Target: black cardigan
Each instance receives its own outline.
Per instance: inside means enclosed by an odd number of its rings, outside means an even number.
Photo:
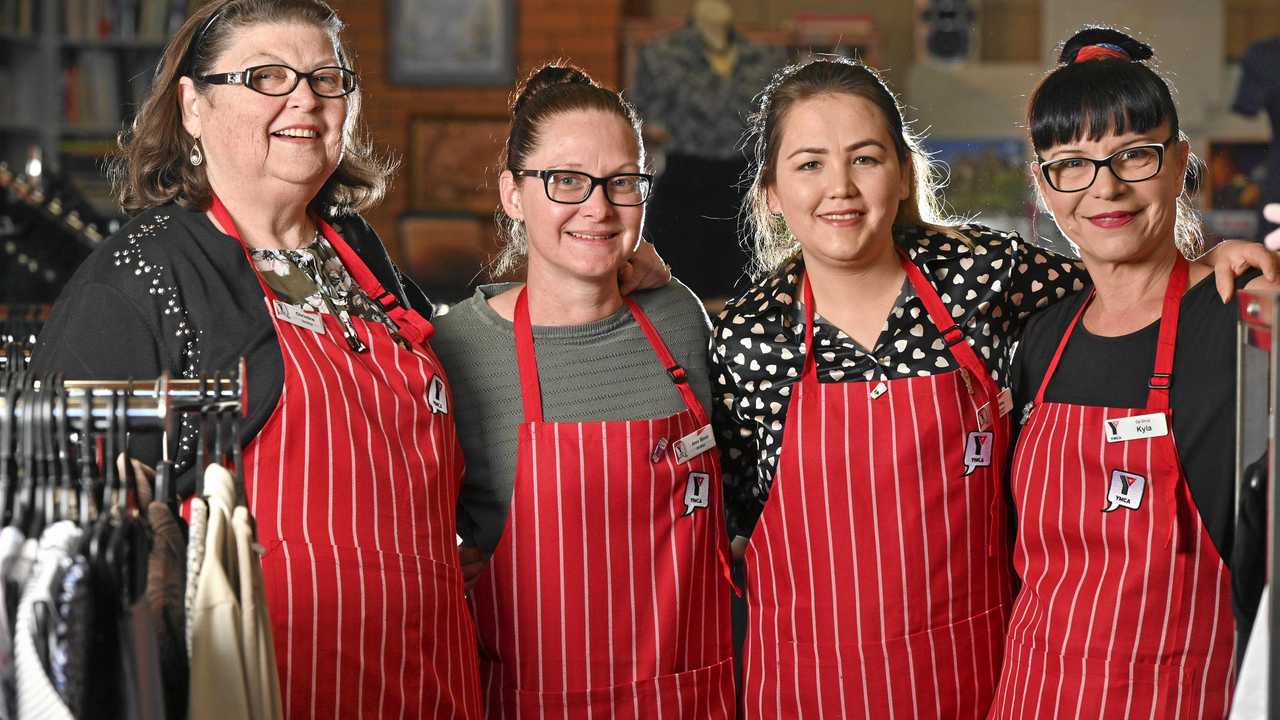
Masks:
[[[32,361],[34,372],[62,371],[68,379],[99,379],[154,378],[166,370],[174,377],[197,377],[200,373],[235,372],[240,357],[247,358],[247,413],[240,437],[245,444],[256,435],[273,412],[282,391],[284,373],[282,356],[258,280],[237,240],[219,231],[203,213],[172,204],[142,212],[90,254],[63,291],[39,337]],[[388,291],[401,301],[429,317],[433,308],[418,288],[402,277],[371,227],[357,215],[330,221]],[[179,493],[188,494],[193,490],[194,423],[186,422],[176,448]],[[159,436],[142,434],[130,451],[152,466],[160,457]]]

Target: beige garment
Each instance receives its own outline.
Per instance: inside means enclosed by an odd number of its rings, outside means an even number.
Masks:
[[[191,621],[196,597],[197,583],[204,560],[209,508],[204,499],[199,496],[191,499],[189,510],[189,526],[187,552],[187,565],[185,581],[184,605],[186,622],[186,647],[189,658],[192,652],[192,631],[194,626]]]
[[[265,595],[261,563],[261,546],[257,544],[253,521],[247,507],[235,507],[232,517],[232,525],[238,556],[242,633],[245,653],[246,679],[250,688],[248,698],[254,718],[270,720],[283,717],[283,711],[272,632]]]
[[[259,557],[253,548],[252,533],[247,510],[235,507],[235,491],[233,477],[221,466],[211,465],[204,476],[204,492],[209,514],[204,556],[196,583],[195,598],[187,619],[191,635],[191,680],[189,714],[191,720],[225,720],[232,717],[250,720],[271,720],[282,717],[279,690],[275,672],[270,625],[267,620]],[[243,552],[239,546],[247,538],[247,547]]]

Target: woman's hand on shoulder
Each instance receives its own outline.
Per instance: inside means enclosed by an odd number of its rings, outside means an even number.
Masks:
[[[653,289],[663,287],[671,281],[672,277],[670,266],[665,263],[658,254],[653,244],[646,240],[641,242],[637,250],[619,271],[619,284],[622,295],[627,295],[638,289]]]
[[[1261,270],[1266,281],[1273,283],[1280,279],[1280,255],[1259,243],[1241,240],[1224,240],[1195,261],[1213,268],[1216,287],[1224,303],[1229,302],[1235,291],[1235,280],[1249,269],[1254,268]]]

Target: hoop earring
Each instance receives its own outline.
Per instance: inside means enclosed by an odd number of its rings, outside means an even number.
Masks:
[[[189,157],[189,161],[192,166],[199,166],[203,164],[204,158],[198,142],[193,145]]]

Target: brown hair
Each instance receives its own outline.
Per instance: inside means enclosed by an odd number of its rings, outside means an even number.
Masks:
[[[921,139],[904,121],[898,101],[878,74],[862,63],[845,57],[814,57],[784,68],[776,73],[761,94],[759,107],[751,117],[746,142],[751,155],[752,182],[743,208],[744,222],[752,242],[751,275],[758,278],[772,272],[798,251],[798,244],[782,217],[773,215],[768,208],[766,190],[776,181],[776,167],[783,127],[788,113],[798,102],[825,95],[850,95],[868,100],[880,111],[888,127],[899,163],[907,166],[912,178],[910,195],[899,204],[894,226],[918,226],[937,230],[967,244],[969,240],[952,226],[956,221],[944,215],[938,189],[941,183],[941,173],[922,148]]]
[[[212,71],[211,64],[230,43],[237,30],[260,23],[300,22],[323,28],[333,42],[340,64],[352,70],[351,57],[339,35],[345,26],[324,0],[226,0],[207,3],[187,19],[166,47],[155,72],[150,92],[130,125],[118,134],[119,151],[109,171],[117,200],[129,215],[171,202],[202,211],[210,205],[212,194],[204,166],[193,166],[187,161],[195,140],[183,127],[178,80],[185,75],[194,79]],[[396,163],[377,154],[360,126],[361,95],[358,89],[347,97],[348,107],[343,133],[343,154],[340,162],[310,205],[312,211],[329,216],[364,211],[381,201]],[[196,80],[196,87],[201,90],[208,86]]]
[[[525,79],[513,94],[510,107],[512,124],[500,158],[500,171],[524,169],[527,157],[533,152],[541,139],[541,128],[551,117],[576,111],[597,111],[614,114],[628,123],[634,129],[641,167],[645,162],[645,150],[641,132],[641,122],[636,109],[617,92],[601,86],[581,69],[562,60],[538,67]],[[527,255],[527,236],[522,223],[508,216],[499,204],[497,215],[502,248],[491,269],[493,276],[500,276],[510,272],[522,265]]]

